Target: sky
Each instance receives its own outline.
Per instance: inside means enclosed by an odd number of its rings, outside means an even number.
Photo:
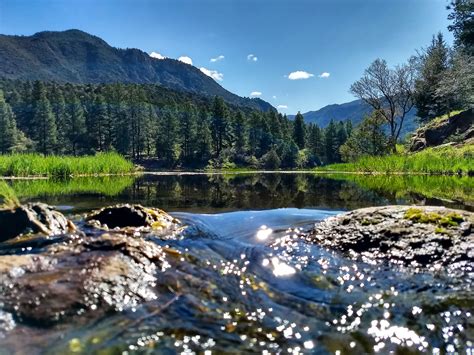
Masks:
[[[419,49],[428,45],[433,34],[441,31],[450,44],[453,36],[447,31],[447,0],[0,0],[0,34],[29,35],[46,30],[64,30],[74,28],[99,36],[111,45],[122,48],[138,48],[159,57],[179,58],[196,66],[228,90],[241,96],[259,97],[269,102],[284,113],[308,112],[330,104],[347,102],[355,99],[349,92],[350,86],[376,58],[386,59],[389,65],[396,65],[404,62]]]

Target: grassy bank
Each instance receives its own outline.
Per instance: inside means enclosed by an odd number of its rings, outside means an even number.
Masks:
[[[36,176],[63,177],[78,175],[113,174],[123,174],[132,172],[134,169],[134,165],[119,154],[113,153],[100,153],[93,156],[83,156],[79,157],[67,156],[45,156],[37,154],[22,154],[0,155],[0,176],[13,176],[17,177]]]
[[[441,175],[474,175],[474,146],[470,145],[459,148],[449,147],[435,148],[427,149],[417,153],[407,154],[397,154],[379,157],[364,157],[353,163],[345,163],[329,165],[317,169],[321,171],[338,172],[344,172],[383,173],[387,174],[410,173]]]

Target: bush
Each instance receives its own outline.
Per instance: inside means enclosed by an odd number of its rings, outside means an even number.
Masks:
[[[261,164],[264,168],[269,169],[276,170],[274,169],[279,169],[281,164],[281,161],[277,153],[274,149],[272,149],[261,158]]]

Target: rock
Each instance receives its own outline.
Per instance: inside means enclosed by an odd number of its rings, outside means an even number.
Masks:
[[[169,266],[166,260],[167,252],[155,243],[139,238],[125,237],[119,233],[106,233],[100,236],[72,237],[66,242],[49,246],[40,254],[6,255],[0,256],[0,304],[3,312],[10,313],[20,322],[31,325],[49,326],[61,321],[77,321],[83,318],[97,318],[107,312],[118,311],[135,307],[142,303],[156,298],[155,287],[157,274]]]
[[[464,142],[464,144],[471,144],[474,139],[474,109],[470,109],[448,118],[442,119],[436,119],[419,128],[414,134],[411,140],[410,149],[411,152],[419,151],[426,148],[457,142]]]
[[[74,224],[53,208],[45,204],[39,203],[33,203],[10,209],[6,209],[0,210],[0,243],[21,235],[41,233],[47,235],[56,235],[71,232],[75,230]]]
[[[154,208],[147,208],[140,205],[119,204],[117,205],[104,208],[98,211],[93,212],[85,218],[90,224],[100,227],[106,227],[111,229],[115,228],[136,227],[142,227],[161,230],[166,230],[176,226],[180,222],[161,210]]]
[[[470,212],[438,207],[418,206],[414,207],[406,206],[386,206],[367,208],[356,210],[327,219],[318,224],[308,236],[306,240],[340,251],[349,256],[362,257],[368,260],[386,259],[398,263],[431,267],[437,265],[448,265],[463,261],[471,263],[474,261],[474,214]]]

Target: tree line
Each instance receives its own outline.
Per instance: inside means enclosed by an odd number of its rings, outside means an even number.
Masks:
[[[165,89],[157,85],[123,84],[80,85],[2,80],[0,84],[0,152],[38,152],[44,154],[58,154],[81,155],[107,151],[116,151],[137,161],[153,159],[161,166],[168,168],[184,167],[201,168],[205,167],[226,168],[241,166],[271,168],[301,168],[342,161],[339,147],[346,142],[352,131],[352,124],[332,121],[325,130],[313,124],[306,124],[301,113],[291,120],[275,111],[264,112],[227,105],[219,96],[211,99]]]
[[[448,46],[440,32],[434,37],[428,47],[420,50],[405,63],[390,68],[385,60],[378,58],[366,69],[362,77],[351,86],[350,90],[352,94],[367,103],[374,110],[356,130],[354,134],[340,150],[344,161],[352,161],[364,155],[381,155],[396,152],[396,145],[400,140],[400,136],[407,114],[415,108],[420,122],[424,124],[439,116],[448,115],[455,110],[464,110],[474,107],[474,17],[474,3],[469,0],[452,0],[447,8],[451,10],[448,17],[453,23],[447,28],[454,33],[455,42],[452,47]]]

